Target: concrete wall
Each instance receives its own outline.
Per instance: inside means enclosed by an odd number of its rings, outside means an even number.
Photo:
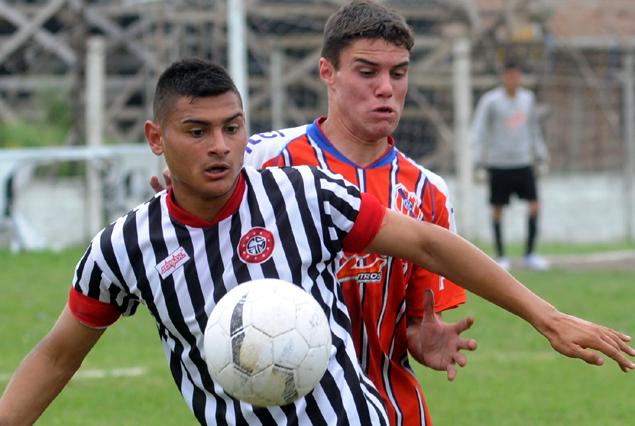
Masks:
[[[144,146],[139,149],[119,149],[92,160],[97,166],[98,186],[90,186],[85,177],[44,178],[36,173],[37,165],[43,163],[47,153],[31,152],[38,160],[13,158],[25,152],[0,152],[0,184],[0,189],[5,189],[10,184],[12,191],[1,190],[0,247],[9,247],[12,251],[50,249],[59,250],[70,247],[84,247],[99,229],[136,206],[152,197],[154,192],[148,184],[149,176],[159,175],[165,166],[163,159],[154,155]],[[100,153],[88,151],[79,153],[84,157]],[[60,150],[63,161],[71,155],[67,152]],[[101,202],[96,203],[93,196],[97,196]],[[101,206],[95,213],[94,204]],[[79,154],[73,153],[74,159]]]
[[[626,219],[633,221],[632,217],[627,218],[627,207],[623,177],[618,174],[601,174],[595,175],[547,176],[539,180],[539,195],[542,206],[539,221],[539,242],[585,243],[608,243],[628,241],[629,227]],[[485,183],[476,184],[473,196],[472,239],[483,242],[493,242],[490,215],[491,211],[488,202],[489,192]],[[503,224],[503,234],[506,242],[525,242],[527,226],[527,203],[514,198],[509,207],[504,211]],[[450,177],[447,181],[454,202],[456,215],[463,214],[455,179]]]

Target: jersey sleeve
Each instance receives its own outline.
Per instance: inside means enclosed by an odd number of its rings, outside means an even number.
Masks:
[[[536,112],[536,100],[533,92],[529,92],[531,99],[531,106],[528,125],[533,145],[534,153],[538,161],[546,163],[550,162],[550,156],[546,146],[543,134]]]
[[[407,315],[413,317],[422,317],[424,313],[423,304],[423,297],[425,289],[429,288],[434,292],[435,300],[435,312],[442,312],[442,311],[455,308],[466,302],[465,290],[452,282],[440,276],[430,272],[422,268],[415,267],[408,283],[406,292],[407,304]]]
[[[69,296],[69,306],[72,313],[78,320],[88,326],[96,328],[103,328],[112,324],[122,315],[128,316],[134,313],[138,305],[138,300],[126,294],[123,286],[100,266],[100,263],[105,264],[104,258],[98,259],[100,255],[96,249],[103,234],[102,231],[93,241],[78,264],[76,268],[72,286]]]
[[[322,221],[326,228],[326,233],[329,237],[324,242],[335,251],[361,252],[372,242],[380,228],[385,212],[385,208],[374,195],[366,193],[361,193],[357,187],[344,179],[342,175],[314,166],[299,166],[288,169],[299,171],[305,178],[310,178],[316,183],[318,205],[315,207],[322,212]]]
[[[105,328],[116,322],[121,315],[121,313],[115,305],[103,302],[80,293],[77,289],[71,288],[69,296],[69,305],[71,312],[77,320],[90,327],[97,328]]]
[[[489,97],[489,93],[487,93],[482,96],[477,105],[473,118],[471,128],[472,139],[473,159],[474,163],[478,166],[483,166],[485,161],[485,146],[489,137],[488,132]]]
[[[385,207],[381,205],[375,197],[367,193],[362,193],[361,196],[362,201],[360,207],[355,223],[350,231],[343,241],[343,250],[353,252],[361,252],[372,242],[380,228],[385,212]]]
[[[255,134],[250,137],[245,152],[244,161],[244,165],[253,167],[257,169],[273,166],[284,166],[289,165],[281,154],[289,142],[306,133],[307,124],[293,128],[284,129],[263,133]]]

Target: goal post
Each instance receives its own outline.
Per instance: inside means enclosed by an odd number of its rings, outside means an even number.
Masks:
[[[73,246],[86,244],[96,233],[89,231],[88,224],[98,216],[100,229],[107,223],[152,197],[154,193],[148,182],[150,175],[160,176],[165,165],[163,158],[153,154],[146,144],[119,144],[96,147],[83,146],[32,148],[0,150],[0,239],[15,251],[47,249],[62,249]],[[96,172],[94,185],[98,187],[100,198],[94,207],[95,197],[90,196],[91,190],[84,176],[41,176],[36,172],[44,166],[69,162],[86,163],[86,169],[93,168]]]
[[[472,110],[471,58],[470,60],[471,51],[470,40],[466,38],[459,38],[453,44],[453,89],[454,111],[454,143],[458,186],[456,219],[459,233],[469,240],[473,238],[473,225],[472,220],[473,216],[473,175],[472,152],[470,133],[470,125]]]

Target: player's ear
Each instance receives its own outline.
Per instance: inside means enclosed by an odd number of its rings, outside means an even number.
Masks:
[[[328,86],[333,82],[335,75],[336,70],[332,63],[326,58],[322,57],[319,61],[319,69],[320,77],[324,83]]]
[[[148,120],[145,124],[144,129],[145,134],[149,144],[152,151],[155,155],[163,155],[163,133],[160,125],[152,121]]]

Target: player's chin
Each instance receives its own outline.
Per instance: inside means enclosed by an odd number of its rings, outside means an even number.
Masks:
[[[372,138],[377,140],[380,139],[385,138],[393,134],[397,126],[398,122],[394,122],[391,120],[379,120],[368,126],[367,129],[372,135]]]
[[[217,200],[221,198],[229,197],[233,191],[234,187],[233,181],[225,180],[215,180],[217,181],[207,182],[201,186],[201,192],[204,198],[210,200]]]

